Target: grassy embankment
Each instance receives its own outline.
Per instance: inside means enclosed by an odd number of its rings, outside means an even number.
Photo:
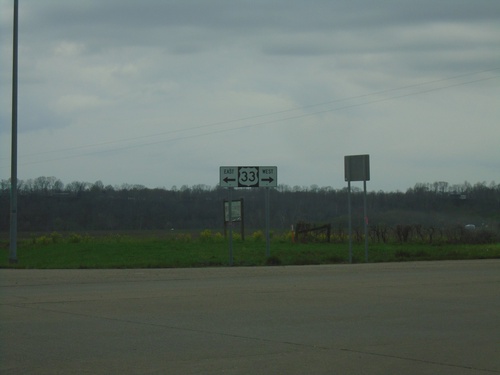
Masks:
[[[229,243],[219,234],[205,231],[195,237],[188,233],[171,235],[88,235],[72,234],[64,236],[58,233],[19,239],[17,252],[18,264],[8,264],[8,241],[2,239],[0,244],[3,254],[0,260],[0,268],[57,269],[97,268],[159,268],[225,266],[229,266]],[[242,241],[236,237],[233,242],[233,257],[235,266],[290,265],[349,263],[348,242],[336,243],[315,242],[309,243],[292,243],[290,236],[275,236],[271,242],[269,259],[265,255],[266,243],[261,233]],[[500,258],[500,243],[492,244],[471,244],[377,243],[369,243],[369,262],[383,262],[461,259],[477,259]],[[353,243],[353,263],[365,262],[364,243]]]

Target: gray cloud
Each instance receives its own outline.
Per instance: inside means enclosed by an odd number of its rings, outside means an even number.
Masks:
[[[280,174],[283,183],[294,185],[342,185],[342,159],[345,154],[371,152],[374,165],[375,188],[401,189],[422,181],[447,180],[451,183],[493,179],[500,155],[497,149],[500,45],[500,3],[493,1],[313,1],[286,0],[262,1],[145,1],[119,0],[74,2],[25,0],[20,2],[20,176],[55,175],[63,180],[101,180],[107,183],[141,183],[152,187],[201,183],[216,184],[219,164],[275,164],[291,174]],[[10,120],[11,1],[0,0],[1,19],[0,132],[8,135]],[[2,146],[0,178],[8,178],[8,147]]]

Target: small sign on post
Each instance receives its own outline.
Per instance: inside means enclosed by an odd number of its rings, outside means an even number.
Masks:
[[[224,209],[224,237],[228,236],[227,235],[227,226],[232,224],[236,222],[240,222],[240,229],[241,239],[245,241],[244,224],[244,199],[242,198],[238,200],[233,200],[231,203],[231,214],[229,214],[229,202],[226,200],[223,201]],[[231,215],[231,221],[229,218]]]
[[[370,181],[370,170],[369,155],[364,155],[344,156],[345,174],[345,181]]]

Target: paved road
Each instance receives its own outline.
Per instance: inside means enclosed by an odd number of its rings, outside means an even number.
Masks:
[[[132,270],[0,270],[0,374],[312,374],[433,374],[500,374],[500,260],[287,267]]]

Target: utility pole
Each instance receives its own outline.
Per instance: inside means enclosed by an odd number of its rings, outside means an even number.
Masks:
[[[17,111],[18,61],[18,0],[14,0],[13,40],[13,60],[12,83],[12,125],[11,168],[11,202],[10,225],[10,240],[9,263],[17,263]]]

